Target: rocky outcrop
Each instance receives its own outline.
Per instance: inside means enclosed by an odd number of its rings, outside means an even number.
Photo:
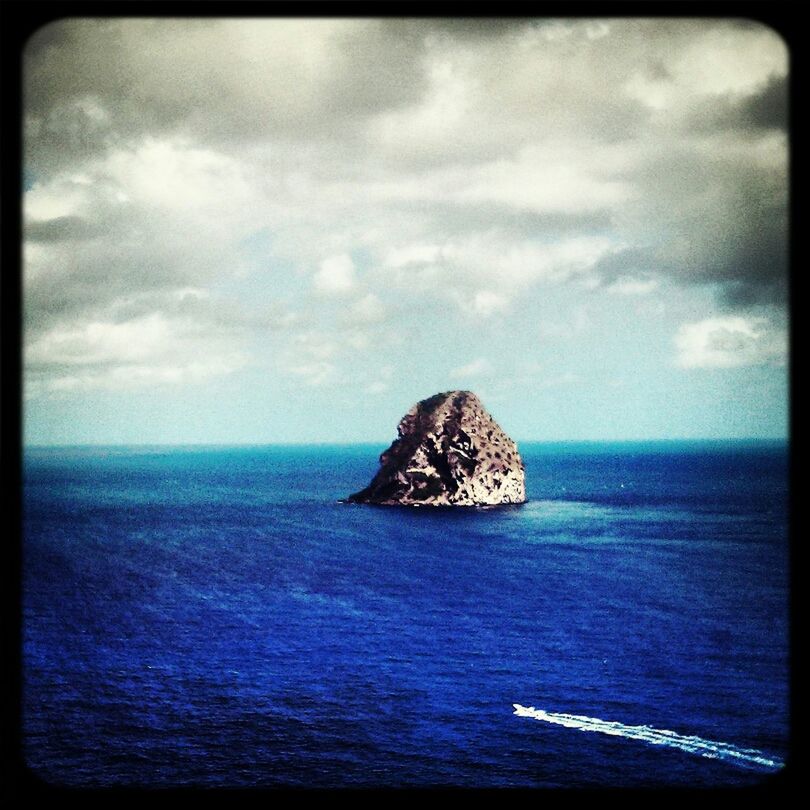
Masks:
[[[480,506],[523,503],[526,499],[524,466],[516,445],[503,431],[484,408],[476,395],[468,391],[452,391],[435,395],[414,405],[398,424],[398,437],[380,457],[380,469],[367,488],[348,497],[349,502],[390,505],[435,506]]]

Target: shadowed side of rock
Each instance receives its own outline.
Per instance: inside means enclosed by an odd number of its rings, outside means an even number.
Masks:
[[[526,499],[524,466],[515,442],[508,437],[485,409],[476,395],[468,391],[452,391],[435,395],[414,405],[398,424],[398,437],[380,457],[380,469],[367,488],[348,497],[349,502],[391,505],[436,506],[479,506],[523,503]]]

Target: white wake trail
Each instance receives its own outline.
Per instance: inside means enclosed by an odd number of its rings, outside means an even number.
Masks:
[[[723,760],[743,767],[772,770],[778,770],[785,764],[781,761],[770,757],[755,749],[743,749],[728,743],[707,740],[697,736],[685,736],[669,730],[656,729],[646,725],[632,726],[613,721],[607,721],[597,718],[560,713],[554,713],[513,703],[515,715],[532,718],[554,724],[589,732],[595,732],[642,741],[649,744],[666,746],[709,758]]]

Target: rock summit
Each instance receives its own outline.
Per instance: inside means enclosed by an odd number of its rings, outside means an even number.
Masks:
[[[366,488],[348,497],[348,502],[387,505],[430,506],[490,506],[526,502],[524,466],[515,443],[492,418],[474,393],[467,391],[453,391],[437,394],[414,405],[398,424],[398,437],[380,457],[380,469]]]

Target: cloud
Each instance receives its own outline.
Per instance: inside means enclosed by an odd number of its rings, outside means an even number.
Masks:
[[[734,368],[763,365],[782,365],[786,362],[787,348],[787,335],[785,330],[775,326],[765,317],[745,317],[732,315],[712,318],[682,325],[675,336],[675,344],[677,352],[676,364],[683,368]]]
[[[333,256],[323,260],[313,280],[314,287],[317,291],[328,295],[345,293],[350,291],[357,285],[354,264],[350,256],[344,255]]]
[[[788,116],[788,86],[787,77],[783,75],[770,75],[754,92],[740,93],[730,93],[707,99],[690,115],[689,124],[697,132],[718,132],[728,134],[737,131],[744,134],[749,133],[754,136],[761,135],[764,130],[786,131]]]
[[[658,280],[653,278],[637,278],[630,276],[618,278],[607,286],[608,292],[625,296],[636,296],[645,295],[651,292],[657,288],[659,284]]]
[[[256,193],[244,177],[242,164],[210,149],[193,146],[181,140],[157,141],[149,138],[132,150],[119,150],[83,163],[80,170],[63,170],[37,180],[24,196],[24,281],[26,325],[38,331],[60,320],[96,316],[99,310],[121,298],[163,290],[170,295],[177,289],[203,285],[240,269],[238,242],[260,222]]]
[[[609,209],[627,201],[633,194],[632,184],[620,175],[626,164],[627,157],[623,150],[606,147],[589,153],[562,143],[549,142],[538,148],[533,145],[524,147],[515,157],[488,162],[453,178],[455,186],[448,189],[451,198],[467,204],[499,204],[543,214],[570,214],[575,215]]]
[[[288,367],[288,372],[293,375],[302,378],[306,385],[314,387],[320,387],[335,380],[337,371],[334,364],[324,361],[314,361],[297,365],[292,365]]]
[[[334,336],[321,329],[313,329],[293,333],[282,347],[278,357],[274,359],[278,369],[289,377],[297,378],[309,387],[319,387],[336,381],[341,377],[338,361],[345,346],[341,346]]]
[[[486,375],[492,372],[493,368],[491,363],[484,358],[478,358],[465,365],[452,369],[449,373],[450,377],[456,379],[461,378],[476,377]]]
[[[382,20],[279,18],[267,20],[210,19],[74,19],[55,22],[36,33],[26,48],[25,85],[28,131],[28,160],[35,171],[59,165],[147,135],[196,132],[212,143],[298,137],[317,139],[332,136],[335,130],[351,130],[354,119],[407,102],[418,95],[423,85],[420,40],[396,35]]]
[[[563,284],[572,280],[582,280],[590,277],[602,257],[614,249],[610,238],[602,235],[544,234],[529,238],[492,229],[456,236],[440,244],[414,244],[387,248],[383,265],[384,278],[404,291],[429,292],[453,302],[463,310],[484,317],[506,310],[515,296],[534,284]]]
[[[486,317],[498,312],[503,311],[509,302],[505,296],[486,290],[479,290],[475,294],[470,307],[473,313]]]
[[[295,335],[291,344],[298,351],[300,355],[317,360],[327,360],[333,358],[338,351],[338,345],[330,336],[318,331],[307,331]]]
[[[672,144],[667,157],[646,157],[636,175],[644,203],[643,208],[628,211],[628,221],[635,220],[624,237],[625,241],[638,246],[636,260],[684,285],[693,284],[716,285],[731,304],[785,303],[787,282],[787,162],[783,136],[765,135],[750,149],[724,138],[711,149]],[[642,228],[660,236],[645,245],[635,231]],[[661,177],[666,177],[667,186],[661,187]]]
[[[110,346],[119,346],[126,324],[142,324],[144,344],[160,323],[183,358],[185,335],[211,335],[210,357],[272,355],[301,381],[335,381],[349,351],[366,352],[421,307],[449,307],[467,323],[517,310],[513,303],[535,288],[567,285],[628,295],[699,287],[715,294],[718,306],[749,320],[762,304],[784,310],[787,292],[787,52],[778,35],[763,26],[734,20],[350,19],[98,19],[56,21],[34,35],[25,52],[24,168],[31,183],[24,200],[24,313],[31,375],[63,374],[36,358],[82,345],[101,373],[103,352],[89,330],[105,323]],[[320,332],[320,345],[337,347],[328,357],[295,337],[309,329]],[[273,330],[272,351],[253,339],[261,329]],[[250,242],[257,233],[268,233],[266,245]]]
[[[101,236],[105,231],[99,223],[93,223],[81,217],[75,216],[59,216],[43,220],[29,219],[26,224],[25,237],[33,243],[46,243],[61,242],[92,237]]]
[[[376,294],[372,293],[368,293],[353,304],[348,314],[348,318],[350,322],[365,324],[372,324],[381,322],[385,319],[387,312],[386,308]]]
[[[25,363],[29,376],[26,394],[30,396],[63,391],[97,389],[121,390],[164,384],[193,383],[234,372],[246,364],[247,358],[237,345],[225,335],[203,332],[192,320],[154,313],[119,322],[92,321],[73,326],[51,328],[25,347]]]

